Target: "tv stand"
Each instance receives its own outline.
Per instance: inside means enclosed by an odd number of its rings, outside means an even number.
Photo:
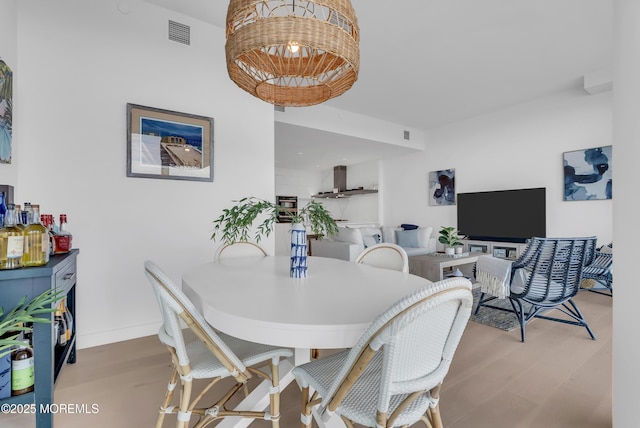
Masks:
[[[464,251],[473,254],[482,253],[509,260],[516,260],[522,253],[526,247],[526,244],[522,243],[515,243],[494,241],[474,240],[464,240]]]

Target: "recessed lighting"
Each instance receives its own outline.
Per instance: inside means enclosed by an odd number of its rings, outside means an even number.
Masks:
[[[304,153],[302,152],[298,152],[297,155],[301,155]]]

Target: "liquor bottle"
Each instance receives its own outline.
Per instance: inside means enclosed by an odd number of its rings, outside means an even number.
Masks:
[[[55,248],[55,241],[52,222],[54,217],[50,214],[41,214],[40,217],[42,225],[47,229],[49,240],[49,254],[52,255],[56,253]]]
[[[40,222],[39,205],[32,204],[29,219],[29,223],[24,232],[24,246],[23,263],[25,267],[38,266],[45,265],[49,260],[49,235],[47,230]]]
[[[24,238],[23,231],[16,224],[15,205],[9,203],[5,217],[5,226],[0,229],[0,269],[14,269],[23,267],[23,262]]]
[[[61,347],[65,347],[67,343],[67,324],[65,320],[59,305],[54,314],[54,319],[58,322],[59,328],[58,333],[57,344]]]
[[[67,307],[66,302],[66,298],[63,298],[60,303],[60,308],[63,317],[66,323],[66,339],[68,343],[71,339],[73,331],[73,319],[71,314]]]
[[[31,213],[31,203],[29,202],[25,202],[24,205],[23,210],[21,213],[21,219],[22,223],[25,227],[26,228],[29,224],[30,220],[29,220]]]
[[[5,192],[0,192],[0,227],[4,227],[4,219],[6,212],[7,208],[6,201]]]
[[[56,254],[69,252],[72,248],[72,234],[68,232],[67,225],[67,214],[60,214],[60,224],[57,233],[54,235],[55,241]]]
[[[12,395],[21,395],[30,392],[34,390],[34,356],[33,352],[27,340],[12,353],[11,361],[12,371],[11,387]]]
[[[23,222],[22,215],[23,212],[20,205],[15,205],[15,206],[16,226],[20,228],[23,232],[27,225]]]

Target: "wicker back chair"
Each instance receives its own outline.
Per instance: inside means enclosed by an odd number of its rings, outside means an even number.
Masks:
[[[401,246],[391,243],[379,243],[366,248],[356,257],[355,262],[370,265],[376,267],[390,269],[400,271],[405,273],[409,273],[408,260],[408,256],[406,252]]]
[[[217,249],[214,257],[214,261],[218,261],[222,258],[256,256],[267,256],[268,254],[261,246],[255,243],[244,241],[238,241],[233,243],[223,244]]]
[[[428,427],[442,427],[438,404],[440,388],[470,315],[473,301],[470,281],[464,278],[451,278],[430,285],[402,299],[387,310],[373,322],[353,348],[296,367],[293,372],[302,390],[302,426],[310,428],[312,407],[319,405],[318,413],[325,421],[334,413],[338,415],[351,427],[355,423],[368,427],[406,427],[422,420]],[[310,387],[315,392],[310,397]]]
[[[194,427],[201,428],[216,420],[231,416],[271,420],[273,428],[279,428],[279,359],[292,356],[291,350],[246,342],[214,331],[207,323],[188,298],[152,261],[145,261],[145,273],[152,285],[160,307],[163,323],[159,331],[159,339],[169,350],[174,368],[159,414],[156,427],[161,428],[166,414],[177,414],[177,428],[189,428],[192,415],[199,417]],[[269,412],[231,411],[224,405],[241,390],[247,391],[245,382],[254,375],[269,380],[271,384]],[[206,407],[196,407],[207,391],[221,380],[230,377],[235,378],[236,382],[214,403]],[[209,383],[191,400],[194,379],[208,379]],[[196,337],[187,343],[179,321],[183,321]],[[178,406],[171,405],[178,377],[180,381]],[[253,367],[270,366],[270,371],[266,372]]]
[[[594,261],[584,268],[583,273],[583,280],[581,284],[582,289],[592,292],[612,297],[613,292],[612,288],[613,276],[612,270],[613,262],[612,243],[597,249]],[[608,291],[601,291],[601,289],[593,288],[596,283],[603,285]]]
[[[518,319],[520,326],[522,343],[525,341],[525,326],[532,318],[540,318],[585,327],[593,340],[596,338],[578,307],[572,299],[579,291],[584,267],[594,261],[596,237],[576,238],[543,238],[535,237],[530,239],[524,252],[511,266],[510,299],[512,308]],[[487,304],[496,297],[486,297],[482,292],[475,313],[483,306],[503,310],[503,308]],[[555,318],[540,313],[550,309],[558,309],[571,319]]]

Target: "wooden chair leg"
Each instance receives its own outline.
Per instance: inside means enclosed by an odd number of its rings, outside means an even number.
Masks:
[[[270,409],[272,425],[272,428],[279,428],[280,410],[280,398],[279,375],[279,360],[272,360],[271,365],[272,388],[272,392],[270,394]]]
[[[193,381],[189,376],[182,376],[182,394],[179,407],[177,428],[188,428],[189,422],[188,420],[186,421],[180,419],[184,416],[181,416],[189,412],[190,403]],[[190,373],[190,369],[184,372],[186,373]]]
[[[179,375],[178,371],[174,367],[166,392],[165,397],[159,410],[159,413],[156,425],[156,428],[161,428],[163,424],[166,410],[171,402],[173,397],[174,391],[178,381]]]
[[[301,428],[311,428],[311,410],[309,392],[309,386],[301,388],[302,403],[301,424]]]

